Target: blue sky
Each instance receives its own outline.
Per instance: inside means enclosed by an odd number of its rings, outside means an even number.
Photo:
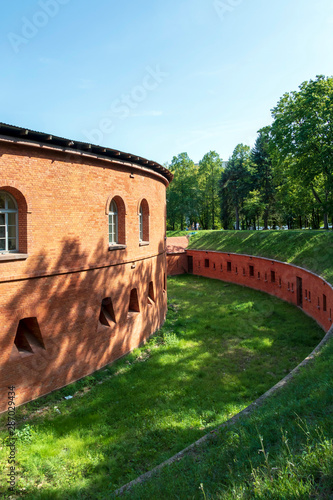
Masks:
[[[333,0],[167,0],[116,1],[112,0],[16,0],[4,3],[1,10],[0,27],[1,70],[0,121],[73,139],[96,143],[142,156],[163,163],[171,161],[173,156],[185,151],[196,163],[210,150],[216,150],[226,161],[238,143],[253,145],[259,128],[272,122],[270,112],[284,92],[296,90],[301,83],[320,74],[333,76]]]

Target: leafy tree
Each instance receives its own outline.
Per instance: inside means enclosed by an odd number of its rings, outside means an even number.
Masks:
[[[272,111],[274,121],[271,128],[271,133],[278,155],[282,161],[289,160],[291,167],[290,172],[294,182],[310,189],[316,202],[321,209],[324,217],[324,227],[328,230],[328,216],[333,213],[333,77],[317,76],[316,80],[307,81],[301,84],[298,91],[284,94],[277,105]]]
[[[175,230],[175,225],[180,225],[181,230],[183,230],[187,220],[193,212],[193,204],[195,205],[196,194],[195,193],[196,181],[194,177],[195,170],[194,163],[189,157],[187,153],[182,153],[177,156],[174,156],[169,167],[170,171],[174,174],[174,178],[167,190],[167,220],[168,226]]]
[[[253,182],[255,189],[259,192],[257,202],[261,207],[263,212],[264,229],[268,230],[268,222],[274,199],[275,188],[274,181],[274,174],[272,161],[270,153],[270,127],[265,127],[260,130],[254,147],[251,152],[252,172]]]
[[[199,210],[201,217],[201,223],[204,229],[213,228],[211,229],[216,229],[216,225],[217,220],[220,220],[219,189],[219,182],[222,171],[222,161],[219,155],[214,151],[210,151],[209,153],[205,154],[199,164],[198,176],[199,186]]]
[[[239,143],[234,150],[232,155],[229,159],[225,170],[222,174],[220,184],[220,190],[222,203],[227,200],[234,208],[236,224],[236,229],[240,230],[240,212],[246,197],[251,189],[251,179],[249,167],[250,163],[250,147]]]
[[[246,218],[247,223],[246,224],[247,228],[253,224],[254,231],[256,228],[256,223],[258,219],[258,227],[259,225],[259,219],[265,208],[260,192],[258,190],[250,191],[248,195],[244,201],[243,208],[243,212]]]

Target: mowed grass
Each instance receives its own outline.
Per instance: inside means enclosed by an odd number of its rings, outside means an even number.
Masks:
[[[266,400],[263,406],[257,409],[249,417],[243,417],[231,427],[220,429],[209,442],[202,445],[182,460],[164,468],[150,480],[141,485],[133,487],[123,498],[133,500],[187,499],[196,500],[246,500],[250,499],[271,500],[329,500],[333,498],[333,373],[332,365],[333,351],[333,340],[330,340],[313,362],[305,368],[285,387]]]
[[[189,248],[193,249],[208,250],[246,254],[271,258],[303,267],[320,275],[333,285],[333,231],[309,230],[273,231],[199,231],[190,237],[190,241]],[[169,236],[180,236],[191,232],[171,231],[166,234]]]
[[[110,499],[114,490],[152,468],[184,448],[244,408],[283,377],[310,353],[324,335],[318,325],[295,307],[259,292],[222,282],[194,276],[182,276],[168,279],[169,309],[166,324],[146,345],[94,375],[38,401],[21,408],[18,414],[19,426],[17,448],[18,492],[28,499]],[[164,492],[160,498],[189,498],[186,491],[203,494],[198,490],[201,481],[192,467],[189,477],[193,483],[178,491],[172,484],[182,484],[183,465],[180,465],[174,482],[169,475],[163,485],[144,486],[149,490],[138,490],[138,498],[154,498],[161,487]],[[236,446],[242,441],[228,433],[234,462],[238,460]],[[6,463],[6,431],[2,431],[1,462]],[[80,395],[65,402],[63,396],[80,390]],[[215,476],[214,455],[207,470]],[[275,416],[271,414],[270,428],[274,426]],[[6,424],[6,416],[2,416],[1,425]],[[42,414],[35,411],[46,405]],[[200,460],[204,466],[204,455]],[[4,478],[1,486],[6,487]],[[283,403],[279,412],[283,412]]]

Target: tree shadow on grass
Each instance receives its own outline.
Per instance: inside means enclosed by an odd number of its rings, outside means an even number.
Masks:
[[[232,384],[223,384],[224,375],[218,373],[219,360],[215,359],[217,353],[202,349],[202,345],[179,357],[179,346],[169,346],[167,350],[157,350],[153,352],[147,363],[134,363],[124,375],[93,389],[79,404],[73,403],[70,414],[54,417],[49,422],[56,443],[69,437],[72,432],[78,432],[83,436],[89,436],[88,440],[79,444],[81,453],[83,457],[90,453],[93,447],[97,447],[101,454],[96,465],[90,467],[84,473],[87,483],[91,482],[91,486],[85,485],[81,493],[76,492],[72,498],[98,498],[98,492],[107,492],[110,482],[110,492],[149,469],[153,467],[200,437],[215,426],[224,411],[224,419],[250,403],[249,394],[244,387],[246,380],[246,371],[238,374],[237,369],[232,373]],[[226,357],[235,356],[235,363],[248,354],[248,347],[235,346],[231,337],[229,346],[225,343]],[[216,377],[213,382],[211,393],[207,388],[206,370],[211,365],[216,371]],[[31,489],[31,498],[52,498],[50,490],[45,494]],[[261,386],[263,392],[273,385],[277,380],[266,377],[265,384]],[[159,404],[165,412],[160,420],[156,420],[155,409]],[[144,422],[144,431],[139,430],[135,434],[126,430]],[[173,419],[181,425],[176,425],[167,420],[170,409],[176,415]],[[94,427],[98,424],[102,438],[95,440]],[[190,424],[184,417],[192,411],[194,416],[194,424]],[[62,490],[62,498],[71,498],[70,486],[66,492]],[[193,333],[189,333],[189,339],[198,340]],[[201,305],[197,310],[198,318],[202,315]],[[270,350],[264,349],[267,358],[274,347]],[[120,422],[118,415],[126,415]],[[188,279],[184,277],[184,283],[188,283]],[[101,417],[105,425],[100,425]]]

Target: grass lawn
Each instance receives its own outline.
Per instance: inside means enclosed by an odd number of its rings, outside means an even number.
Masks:
[[[190,241],[189,248],[248,254],[276,259],[306,268],[320,275],[328,281],[333,284],[333,231],[295,230],[290,231],[199,231],[194,235],[190,237]],[[181,236],[189,233],[185,231],[168,231],[167,236]]]
[[[330,340],[313,362],[299,373],[289,385],[270,398],[250,416],[242,418],[231,427],[221,429],[210,442],[206,443],[179,462],[166,467],[143,485],[136,486],[124,495],[124,499],[137,500],[183,499],[208,500],[246,500],[250,499],[271,500],[331,500],[333,496],[333,373],[332,365],[333,351],[333,340]]]
[[[168,280],[169,310],[166,324],[146,345],[94,375],[19,409],[18,418],[20,425],[17,435],[18,485],[21,495],[30,499],[110,499],[114,490],[170,457],[245,407],[272,386],[309,354],[324,334],[314,321],[292,306],[260,292],[221,282],[193,276],[180,276]],[[228,470],[232,466],[237,468],[242,453],[248,458],[248,450],[255,442],[254,467],[257,462],[260,445],[257,429],[261,428],[260,421],[221,433],[221,440],[211,447],[162,472],[162,484],[156,479],[128,494],[130,498],[203,498],[205,493],[199,487],[201,482],[214,494],[226,475],[238,479]],[[288,400],[282,400],[274,410],[268,410],[264,435],[276,439],[276,421],[280,418],[284,422]],[[6,463],[6,431],[1,431],[0,461]],[[326,386],[312,395],[314,405]],[[78,392],[77,397],[67,401],[62,396]],[[255,432],[251,439],[244,434],[251,427]],[[302,385],[296,390],[308,391],[308,385]],[[2,415],[0,422],[4,426],[7,417]]]

